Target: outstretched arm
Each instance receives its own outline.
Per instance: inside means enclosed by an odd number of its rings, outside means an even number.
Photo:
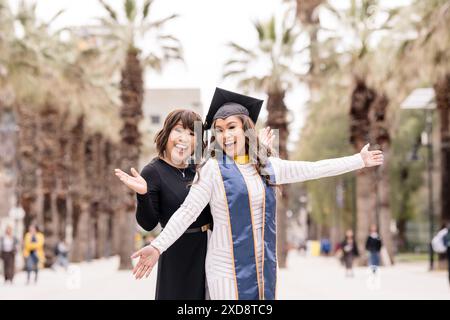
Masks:
[[[285,184],[299,182],[333,176],[339,175],[366,167],[381,165],[383,162],[383,155],[381,150],[369,151],[369,144],[363,147],[360,153],[351,156],[322,160],[313,162],[303,161],[290,161],[272,157],[270,159],[274,169],[277,184]]]
[[[196,182],[192,185],[188,195],[183,203],[177,211],[172,216],[162,231],[154,241],[150,245],[143,248],[134,254],[131,258],[139,258],[139,261],[133,271],[137,279],[150,275],[151,270],[158,260],[160,254],[169,248],[186,230],[198,217],[209,202],[212,194],[213,178],[213,171],[212,160],[209,160],[201,170],[200,174],[200,178],[197,182],[197,175],[194,181]]]

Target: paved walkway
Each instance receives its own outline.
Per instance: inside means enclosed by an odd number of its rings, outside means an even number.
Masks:
[[[379,276],[374,278],[366,268],[355,268],[355,278],[346,278],[343,269],[335,258],[313,257],[303,257],[293,251],[288,258],[288,268],[279,272],[278,299],[445,299],[450,300],[450,288],[447,281],[447,273],[442,271],[428,272],[426,263],[404,263],[380,269]],[[156,271],[147,279],[138,281],[133,278],[131,272],[125,271],[117,271],[118,261],[117,257],[86,263],[72,265],[68,271],[60,270],[55,271],[49,270],[41,271],[38,284],[25,285],[26,275],[23,271],[16,276],[14,285],[0,285],[0,300],[9,299],[154,299],[154,290],[156,282]]]

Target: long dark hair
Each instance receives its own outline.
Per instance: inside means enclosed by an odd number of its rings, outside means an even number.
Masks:
[[[245,132],[245,150],[249,157],[251,163],[254,163],[255,168],[258,173],[268,185],[277,186],[275,182],[270,180],[270,177],[265,170],[268,164],[268,157],[274,155],[274,151],[269,147],[261,143],[257,134],[254,122],[246,115],[235,115],[241,120],[244,132]],[[199,182],[200,177],[200,170],[210,158],[216,158],[219,154],[223,154],[225,153],[217,142],[214,133],[212,134],[209,145],[204,161],[200,164],[196,166],[197,178],[193,183]],[[215,120],[212,125],[214,129]],[[220,152],[216,152],[218,149]],[[221,161],[223,159],[217,159]]]

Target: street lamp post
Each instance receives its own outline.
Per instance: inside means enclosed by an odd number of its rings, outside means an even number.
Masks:
[[[432,110],[426,108],[426,126],[425,133],[426,139],[425,144],[427,148],[427,162],[428,184],[428,201],[429,209],[428,207],[429,221],[429,243],[430,265],[429,267],[432,271],[434,267],[434,258],[433,249],[431,243],[434,233],[434,220],[433,187],[432,175],[434,162],[433,159],[432,136]]]
[[[433,156],[432,133],[433,111],[436,107],[435,98],[435,93],[433,88],[420,88],[414,90],[404,101],[401,105],[402,109],[425,109],[425,130],[422,135],[422,145],[427,146],[427,157],[428,203],[429,234],[429,241],[428,245],[429,257],[429,269],[433,271],[434,265],[434,253],[431,244],[434,233],[434,215],[433,192],[433,183],[432,179],[433,165]]]

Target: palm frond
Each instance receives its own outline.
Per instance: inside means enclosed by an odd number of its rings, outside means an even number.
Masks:
[[[246,73],[246,69],[241,69],[237,70],[230,70],[223,73],[222,78],[225,79],[229,77],[241,76],[245,74]]]
[[[338,21],[342,21],[341,22],[346,20],[345,15],[339,10],[335,8],[329,3],[326,0],[322,5],[322,7],[329,11],[330,13],[336,17]]]
[[[259,41],[263,41],[265,37],[265,32],[263,27],[261,23],[257,21],[256,20],[253,24],[258,34]]]
[[[267,29],[267,33],[268,39],[269,39],[273,42],[275,42],[277,37],[276,32],[276,20],[274,16],[272,16],[269,22],[266,27]]]
[[[143,29],[143,31],[144,33],[152,29],[155,29],[160,28],[166,23],[169,21],[170,21],[179,17],[179,15],[177,14],[173,14],[169,16],[151,23],[144,24]]]
[[[229,42],[227,45],[231,48],[235,50],[236,52],[247,55],[250,57],[255,57],[255,53],[250,50],[245,48],[234,42]]]
[[[58,18],[65,12],[65,9],[60,9],[62,10],[59,10],[56,14],[51,17],[51,18],[45,25],[48,27]]]
[[[226,61],[224,65],[225,66],[227,67],[238,64],[245,65],[249,64],[250,62],[250,60],[248,59],[231,59],[227,61]]]
[[[147,17],[149,13],[150,8],[153,2],[153,0],[146,0],[143,7],[143,19],[145,20]]]
[[[242,79],[238,82],[238,86],[245,89],[259,91],[265,90],[268,82],[269,77],[265,76],[266,77],[250,77]]]
[[[107,4],[105,0],[98,0],[99,2],[108,13],[111,19],[117,22],[118,22],[118,16],[115,10],[108,4]]]
[[[152,53],[153,54],[149,54],[143,61],[143,65],[146,66],[147,66],[154,70],[158,72],[161,72],[162,68],[162,62],[163,58],[156,55]]]
[[[134,22],[137,13],[137,9],[135,0],[125,0],[124,4],[124,8],[127,19],[130,22]]]

